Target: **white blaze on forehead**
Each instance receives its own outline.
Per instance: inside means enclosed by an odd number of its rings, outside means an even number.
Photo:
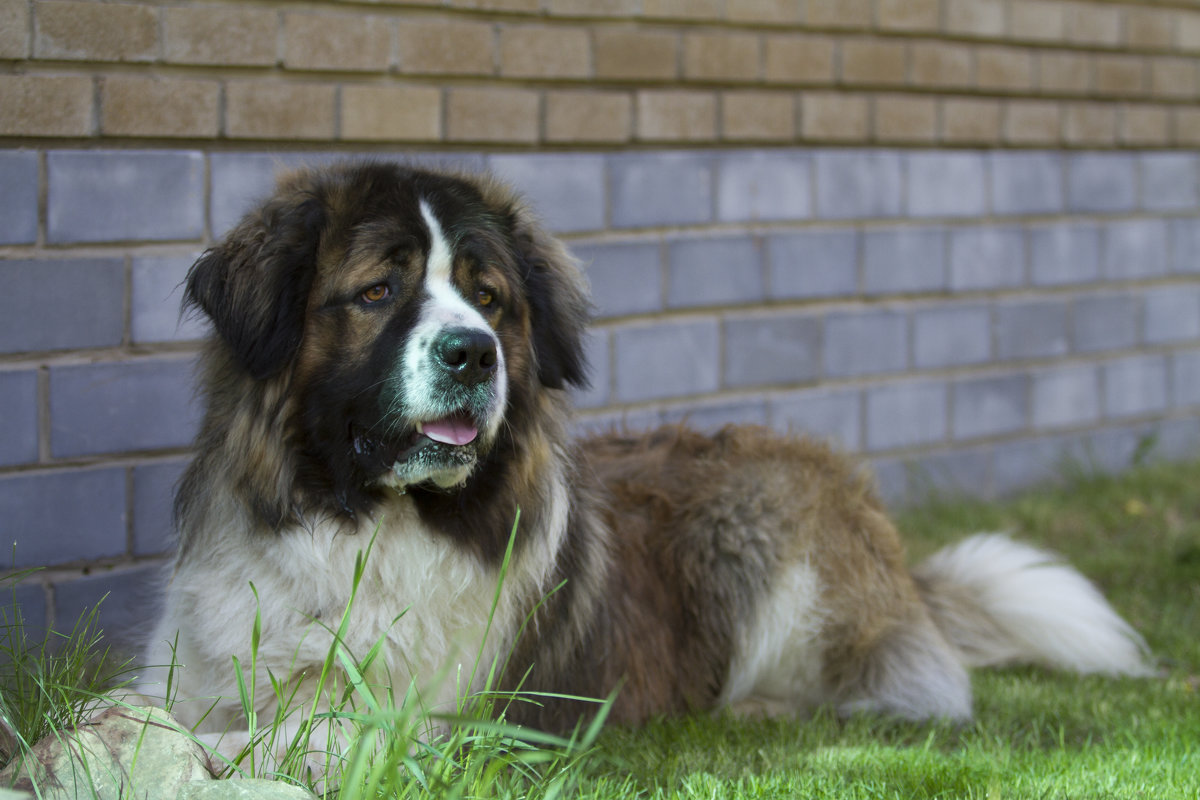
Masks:
[[[422,199],[419,205],[422,216],[430,235],[430,249],[428,255],[426,267],[426,286],[435,283],[446,285],[451,283],[453,262],[451,250],[439,221],[426,201]]]

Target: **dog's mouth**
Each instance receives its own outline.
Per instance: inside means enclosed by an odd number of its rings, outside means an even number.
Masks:
[[[422,437],[436,443],[449,446],[460,447],[470,444],[478,438],[479,430],[472,417],[464,413],[459,413],[440,419],[416,423],[414,436],[418,441]]]
[[[462,483],[470,473],[478,458],[480,426],[472,414],[461,411],[436,419],[416,421],[396,434],[383,438],[373,436],[365,430],[352,430],[354,450],[359,459],[373,471],[382,473],[380,481],[399,489],[420,484],[432,484],[445,489]]]

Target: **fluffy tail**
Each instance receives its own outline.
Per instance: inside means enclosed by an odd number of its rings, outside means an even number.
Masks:
[[[1033,663],[1085,673],[1102,673],[1118,675],[1146,675],[1152,673],[1145,642],[1109,605],[1098,590],[1076,571],[1052,555],[998,534],[980,534],[937,552],[913,571],[936,624],[961,653],[968,666],[984,666],[1011,663]]]

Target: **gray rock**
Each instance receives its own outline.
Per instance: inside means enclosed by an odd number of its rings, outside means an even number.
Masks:
[[[216,781],[198,781],[184,785],[175,800],[314,800],[315,795],[303,788],[279,781],[263,779],[233,779]]]

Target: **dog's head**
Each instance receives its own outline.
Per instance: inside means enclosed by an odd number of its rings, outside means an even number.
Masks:
[[[348,513],[377,487],[436,486],[446,490],[462,485],[504,436],[513,436],[513,420],[529,413],[540,391],[585,383],[582,339],[587,319],[587,302],[581,275],[561,245],[542,230],[510,191],[489,179],[477,180],[383,163],[361,163],[293,174],[281,180],[275,193],[194,264],[187,282],[187,302],[205,311],[236,369],[258,386],[273,385],[293,406],[287,437],[301,458],[300,471],[319,484],[326,481]]]

